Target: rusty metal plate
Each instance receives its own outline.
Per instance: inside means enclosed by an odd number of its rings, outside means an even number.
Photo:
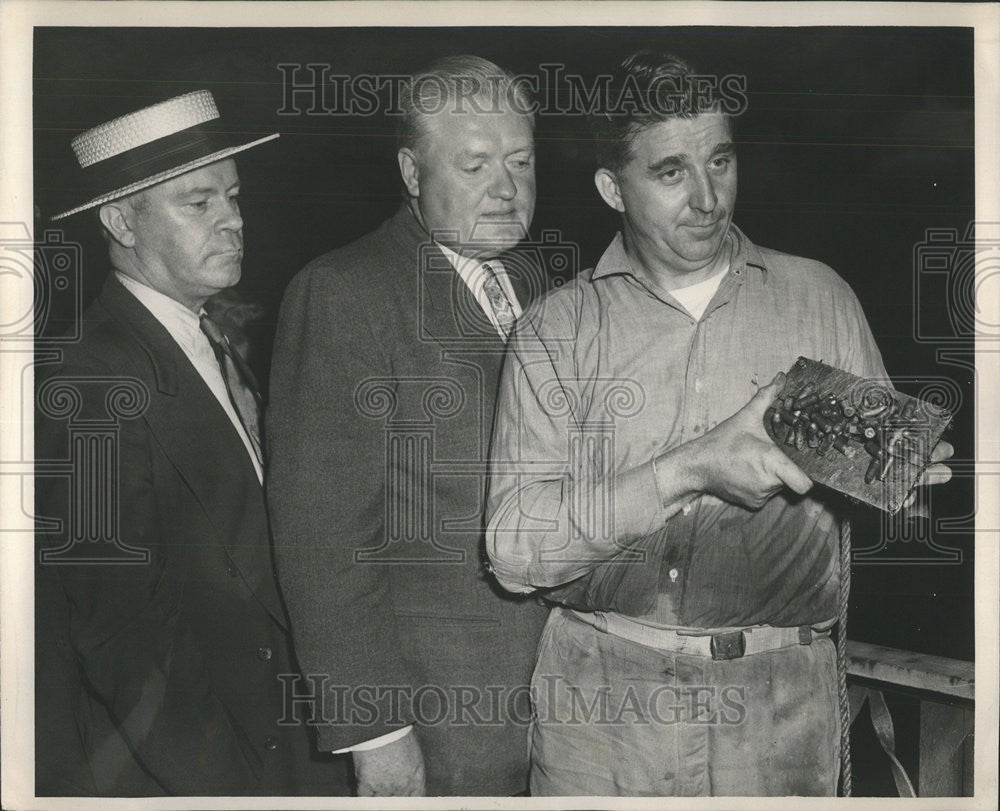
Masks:
[[[883,381],[861,378],[817,361],[799,357],[788,372],[783,389],[764,414],[765,429],[778,446],[814,481],[892,514],[898,511],[923,470],[928,465],[931,452],[953,417],[948,411],[928,402],[896,391]]]

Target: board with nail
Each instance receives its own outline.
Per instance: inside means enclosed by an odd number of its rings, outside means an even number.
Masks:
[[[929,464],[930,454],[953,417],[949,412],[929,402],[896,391],[884,381],[861,378],[818,361],[799,357],[788,372],[783,389],[764,414],[765,429],[777,445],[814,481],[893,514],[899,510],[925,467]]]

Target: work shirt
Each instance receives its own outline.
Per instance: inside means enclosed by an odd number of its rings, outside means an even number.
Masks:
[[[698,438],[743,407],[758,390],[802,355],[865,377],[886,378],[881,357],[856,296],[836,273],[821,263],[758,248],[733,225],[728,236],[729,268],[700,318],[695,318],[670,294],[648,286],[631,268],[619,233],[594,268],[534,303],[523,315],[511,340],[499,394],[491,458],[487,548],[497,578],[508,590],[524,592],[548,587],[547,596],[577,609],[617,612],[654,626],[697,629],[825,624],[835,616],[838,587],[838,526],[832,509],[836,496],[816,490],[802,498],[785,489],[756,512],[704,494],[683,506],[664,507],[658,492],[651,460],[671,449]]]

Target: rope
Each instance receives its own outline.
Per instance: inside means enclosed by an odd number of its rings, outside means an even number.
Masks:
[[[850,747],[850,708],[847,687],[847,619],[850,588],[851,564],[851,524],[849,518],[844,517],[840,525],[840,580],[837,646],[838,687],[841,728],[841,792],[843,797],[850,797],[852,792],[852,771]]]

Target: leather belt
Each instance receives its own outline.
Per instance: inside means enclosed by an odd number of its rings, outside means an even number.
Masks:
[[[624,638],[642,645],[664,651],[688,655],[710,657],[717,662],[798,645],[810,645],[813,640],[828,636],[830,631],[817,631],[808,625],[788,627],[756,626],[719,632],[712,634],[700,634],[653,627],[635,621],[615,613],[571,611],[575,617],[600,631]]]

